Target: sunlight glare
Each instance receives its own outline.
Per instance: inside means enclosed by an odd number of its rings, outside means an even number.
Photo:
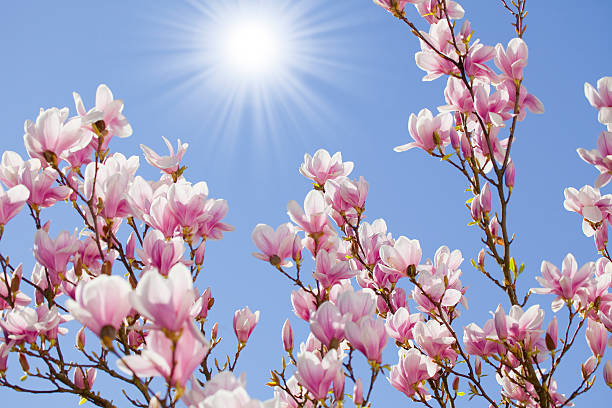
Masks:
[[[235,71],[239,74],[248,75],[263,75],[268,74],[272,71],[281,63],[282,51],[282,46],[280,33],[276,32],[275,27],[266,21],[260,20],[242,20],[230,26],[227,33],[225,53],[226,63]]]

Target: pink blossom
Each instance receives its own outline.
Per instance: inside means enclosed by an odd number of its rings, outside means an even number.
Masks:
[[[545,337],[546,344],[549,351],[555,350],[557,346],[558,336],[558,323],[556,315],[551,321],[547,329]]]
[[[65,334],[68,330],[58,328],[58,325],[68,320],[59,314],[57,306],[53,306],[49,309],[46,304],[33,309],[28,307],[17,306],[7,312],[0,321],[0,327],[4,333],[5,338],[5,342],[11,346],[26,343],[35,343],[38,336],[41,335],[49,339],[53,339],[57,338],[57,334]]]
[[[339,212],[347,210],[351,208],[355,209],[364,207],[365,202],[369,186],[364,178],[360,177],[358,181],[351,180],[346,177],[340,177],[333,180],[329,180],[325,185],[327,202],[331,205],[333,209]],[[333,190],[329,191],[330,184],[333,186]]]
[[[413,339],[413,330],[415,325],[419,322],[423,320],[423,315],[419,313],[411,314],[407,307],[400,307],[393,313],[387,313],[386,326],[387,334],[395,340],[401,343],[407,343],[408,341]]]
[[[382,271],[386,273],[401,276],[408,276],[409,274],[408,268],[412,266],[412,267],[416,268],[420,261],[422,253],[419,241],[409,239],[404,236],[400,236],[394,243],[393,245],[385,245],[381,246],[379,254],[382,262],[380,266]]]
[[[504,181],[506,186],[511,190],[513,189],[515,180],[515,167],[511,158],[508,162],[504,175]]]
[[[342,366],[343,353],[338,354],[336,350],[332,349],[322,359],[312,352],[303,352],[298,355],[297,360],[297,370],[295,375],[300,384],[308,390],[316,400],[322,400],[326,398],[329,389],[332,381],[336,376],[337,372]]]
[[[197,236],[205,239],[220,240],[223,236],[223,232],[233,231],[234,227],[221,221],[226,215],[228,211],[228,205],[226,200],[209,198],[204,205],[203,214],[198,223]]]
[[[136,251],[142,261],[146,266],[154,268],[158,270],[160,274],[166,276],[172,267],[176,265],[182,260],[185,249],[184,242],[181,237],[174,237],[166,240],[162,232],[158,230],[150,230],[144,237],[142,245],[142,250],[137,249]]]
[[[385,325],[383,321],[379,319],[370,316],[366,316],[356,323],[352,321],[346,322],[345,333],[347,339],[353,347],[363,353],[370,362],[381,363],[382,359],[382,352],[387,342],[387,335],[385,331]]]
[[[291,302],[293,306],[294,312],[296,316],[306,321],[309,321],[311,315],[316,309],[316,300],[312,294],[306,291],[301,287],[300,289],[292,291],[291,296]]]
[[[106,336],[103,330],[107,325],[116,330],[118,329],[129,312],[131,308],[129,300],[129,294],[132,290],[130,284],[125,280],[118,276],[101,275],[87,282],[79,282],[76,289],[75,300],[69,299],[66,302],[66,306],[72,316],[73,316],[98,336]]]
[[[285,223],[277,227],[276,231],[270,226],[263,224],[258,224],[253,231],[251,236],[254,243],[261,252],[252,254],[257,258],[269,262],[273,265],[279,265],[285,267],[289,267],[293,264],[287,259],[292,257],[294,245],[297,239],[301,245],[301,243],[296,233],[296,228],[290,223]]]
[[[357,292],[350,290],[345,291],[340,294],[335,302],[338,309],[345,321],[351,321],[356,323],[364,317],[373,315],[376,310],[375,295],[370,289],[365,289]]]
[[[418,67],[427,72],[427,74],[422,81],[431,81],[438,78],[443,75],[457,75],[459,71],[456,65],[457,53],[454,47],[453,36],[446,21],[438,21],[432,23],[428,33],[421,31],[421,35],[428,41],[420,40],[422,51],[415,53],[415,60]],[[471,29],[467,20],[462,27],[460,33],[455,38],[457,44],[461,53],[467,52],[464,40],[469,37]],[[440,54],[447,56],[444,59]]]
[[[521,307],[517,305],[512,306],[508,315],[505,315],[503,308],[499,305],[494,315],[495,325],[497,334],[500,339],[507,338],[512,341],[518,341],[527,340],[527,342],[534,337],[539,337],[544,331],[540,329],[544,318],[544,311],[540,309],[539,305],[533,305],[524,312]]]
[[[492,319],[487,321],[482,329],[474,323],[471,323],[464,328],[464,332],[463,341],[465,345],[465,350],[470,354],[485,357],[500,352],[500,345],[494,340],[498,340],[494,323]]]
[[[292,221],[301,227],[307,234],[312,235],[322,233],[329,223],[328,216],[329,207],[326,203],[322,194],[315,190],[311,190],[306,196],[304,202],[304,210],[300,207],[298,203],[292,200],[287,206],[287,212]]]
[[[67,265],[70,259],[80,248],[80,242],[76,235],[76,231],[71,235],[66,231],[60,232],[55,240],[52,240],[47,231],[43,229],[36,230],[34,238],[34,245],[33,249],[34,255],[38,262],[54,274],[58,274],[66,272]]]
[[[234,315],[233,323],[234,331],[239,342],[239,343],[244,344],[247,342],[259,319],[260,312],[258,311],[252,313],[248,307],[237,310]]]
[[[422,350],[426,352],[429,357],[441,359],[449,359],[452,365],[456,360],[457,354],[451,347],[456,342],[447,327],[434,320],[430,320],[426,322],[417,322],[412,332],[413,332],[414,340],[418,343]]]
[[[602,357],[605,351],[607,340],[607,331],[603,324],[595,321],[589,318],[588,325],[586,332],[586,337],[587,343],[592,352],[594,356],[598,357]]]
[[[462,80],[451,76],[449,76],[446,87],[444,91],[444,94],[447,105],[439,106],[438,109],[441,112],[452,112],[456,111],[464,113],[471,113],[474,109],[472,96]],[[479,83],[475,80],[475,84]]]
[[[19,172],[24,162],[20,155],[18,153],[11,151],[5,151],[2,156],[2,159],[0,165],[0,179],[8,188],[13,187],[19,184]]]
[[[132,181],[127,194],[128,201],[131,208],[131,212],[134,217],[144,221],[145,217],[145,214],[148,215],[150,210],[153,199],[159,195],[154,195],[153,189],[150,183],[146,181],[140,176],[136,176]]]
[[[190,309],[196,298],[193,286],[193,281],[189,269],[184,265],[180,263],[172,267],[166,277],[161,274],[155,269],[147,270],[133,292],[129,293],[129,299],[132,307],[145,317],[153,322],[156,327],[175,332],[182,328],[190,317]]]
[[[568,254],[564,259],[561,272],[556,266],[547,261],[543,261],[541,267],[542,276],[535,279],[543,286],[540,288],[531,289],[534,293],[543,294],[556,294],[557,298],[553,301],[552,308],[553,312],[556,312],[562,308],[565,301],[571,301],[577,295],[578,291],[583,290],[588,286],[594,273],[594,263],[591,262],[586,264],[579,269],[576,260],[572,254]]]
[[[68,108],[59,109],[57,108],[52,108],[45,110],[41,109],[40,113],[35,123],[29,120],[26,121],[24,127],[25,132],[24,139],[25,145],[30,157],[37,158],[44,164],[49,164],[56,167],[59,159],[64,159],[68,153],[83,149],[90,141],[92,137],[91,133],[81,129],[81,118],[73,118],[67,121],[68,113]]]
[[[0,373],[4,374],[7,370],[7,366],[8,356],[11,347],[7,345],[7,344],[0,340]]]
[[[312,313],[310,319],[310,329],[313,335],[322,343],[328,347],[333,348],[337,347],[340,341],[344,339],[344,331],[345,323],[337,307],[332,303],[328,301],[320,305],[316,311],[317,312]]]
[[[183,180],[172,184],[169,188],[167,193],[167,197],[170,211],[174,214],[180,226],[182,226],[184,232],[191,236],[192,233],[197,232],[197,226],[200,219],[205,216],[205,205],[208,194],[208,188],[206,182],[200,182],[193,185]]]
[[[466,75],[470,78],[476,78],[488,81],[496,78],[495,73],[485,64],[493,58],[495,54],[495,50],[493,47],[482,44],[477,40],[472,44],[470,45],[467,54],[465,55],[464,64]]]
[[[423,396],[428,395],[423,383],[434,376],[439,369],[438,365],[430,358],[424,355],[415,348],[411,348],[408,350],[404,349],[400,349],[398,353],[399,357],[399,363],[391,367],[390,375],[388,379],[392,386],[406,395],[411,398],[417,393],[417,395]]]
[[[409,2],[414,4],[421,16],[428,22],[432,24],[440,20],[445,20],[444,11],[439,6],[438,0],[413,0]],[[457,2],[450,0],[446,0],[446,13],[450,19],[461,19],[464,15],[464,9]]]
[[[188,147],[188,143],[181,143],[179,138],[177,142],[177,149],[176,154],[171,143],[163,135],[162,137],[169,151],[169,156],[161,156],[151,149],[143,144],[139,145],[143,151],[147,162],[151,165],[168,174],[172,174],[178,171],[180,162]]]
[[[21,280],[23,266],[20,263],[15,269],[12,275],[10,273],[0,274],[0,311],[9,308],[11,306],[7,300],[10,295],[14,304],[18,306],[26,306],[31,302],[31,298],[19,290],[15,290],[14,282]]]
[[[508,91],[502,88],[490,95],[490,85],[480,83],[474,86],[474,103],[475,111],[484,122],[485,124],[500,127],[504,127],[504,121],[509,119],[511,116],[507,111],[509,99]]]
[[[583,216],[583,222],[582,227],[583,233],[587,236],[593,236],[601,223],[611,218],[610,214],[612,210],[612,195],[608,194],[601,197],[599,190],[585,184],[579,191],[571,187],[564,190],[565,199],[564,204],[564,208],[569,211],[577,212]]]
[[[521,121],[526,117],[527,110],[535,114],[539,114],[544,113],[545,109],[543,103],[534,95],[529,93],[525,87],[521,85],[519,90],[518,109],[518,120]],[[516,84],[512,81],[504,81],[498,86],[498,90],[505,89],[509,95],[508,108],[509,110],[514,111],[516,100]]]
[[[170,211],[170,207],[166,195],[159,195],[152,200],[148,214],[143,214],[143,220],[149,225],[161,231],[166,238],[172,238],[174,235],[179,225],[175,215]]]
[[[339,260],[338,259],[336,254],[321,249],[316,256],[316,269],[312,276],[322,285],[323,288],[329,288],[343,280],[353,277],[357,273],[350,269],[348,262]]]
[[[520,38],[514,38],[509,41],[506,51],[503,46],[504,45],[498,43],[495,48],[495,57],[494,61],[496,66],[502,71],[501,79],[514,80],[522,80],[523,76],[523,68],[527,65],[528,53],[528,48],[525,42]]]
[[[20,212],[24,205],[30,195],[30,193],[26,187],[22,185],[17,185],[5,191],[0,185],[0,230],[1,232],[4,225],[5,225]]]
[[[82,367],[77,366],[74,371],[73,376],[73,382],[78,389],[90,390],[92,387],[95,381],[97,373],[97,370],[93,367],[86,370],[84,374]]]
[[[594,187],[599,189],[609,183],[609,182],[612,177],[612,132],[606,131],[602,131],[597,141],[597,149],[595,149],[588,151],[582,148],[577,149],[578,153],[583,160],[595,166],[600,173],[600,174],[595,181]]]
[[[453,125],[452,115],[448,113],[441,113],[434,117],[432,113],[427,109],[422,109],[417,115],[411,114],[409,121],[409,132],[411,136],[415,141],[404,145],[398,146],[393,149],[397,152],[402,152],[417,147],[431,153],[437,147],[443,148],[450,143],[450,131]]]
[[[132,133],[132,129],[127,120],[122,113],[124,105],[122,100],[114,98],[112,93],[106,84],[100,84],[96,91],[96,98],[95,107],[87,112],[86,111],[79,93],[73,92],[73,96],[78,114],[81,116],[83,123],[88,125],[101,120],[104,122],[104,128],[98,130],[105,130],[108,136],[105,146],[113,135],[122,138],[129,137]]]
[[[603,376],[604,380],[609,387],[612,388],[612,364],[610,361],[606,361],[603,371]]]
[[[358,406],[362,405],[364,401],[363,396],[363,384],[360,377],[359,377],[355,383],[353,393],[353,399],[354,403]]]
[[[210,347],[209,343],[201,336],[194,332],[188,325],[183,329],[179,338],[175,343],[158,330],[152,330],[146,337],[146,345],[139,355],[130,355],[122,358],[117,363],[120,369],[127,373],[145,377],[156,376],[163,376],[168,384],[180,387],[184,386],[196,367],[200,364]]]
[[[589,103],[599,111],[598,116],[600,123],[608,125],[608,130],[612,130],[612,77],[603,77],[598,80],[597,85],[597,90],[591,85],[589,83],[585,83],[584,89],[586,98],[588,99]]]
[[[49,207],[53,205],[58,201],[67,199],[71,193],[70,187],[66,186],[53,186],[58,177],[58,172],[51,168],[41,168],[41,162],[37,159],[30,159],[21,165],[19,171],[19,183],[25,186],[30,192],[28,203],[34,206],[43,207]]]
[[[321,186],[325,185],[326,181],[335,179],[342,176],[348,176],[351,172],[353,168],[353,162],[343,162],[341,152],[336,152],[332,157],[325,149],[318,149],[311,158],[310,154],[305,154],[304,161],[300,167],[300,173],[306,177],[314,181],[317,185]]]

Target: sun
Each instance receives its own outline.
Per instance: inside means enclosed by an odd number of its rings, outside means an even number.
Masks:
[[[251,77],[259,77],[275,73],[284,63],[283,58],[286,45],[282,38],[287,38],[278,26],[269,21],[253,19],[245,19],[231,24],[227,29],[225,42],[224,63],[237,75],[245,75]]]
[[[326,0],[188,0],[180,5],[164,12],[163,20],[156,22],[158,45],[167,55],[164,66],[158,66],[161,79],[168,84],[166,95],[189,109],[194,110],[209,138],[214,134],[223,139],[219,144],[240,144],[239,136],[258,137],[257,143],[264,145],[263,139],[288,134],[301,117],[311,124],[325,123],[333,118],[320,89],[331,90],[344,76],[344,65],[337,63],[337,57],[347,47],[337,37],[345,10],[341,6],[327,5]]]

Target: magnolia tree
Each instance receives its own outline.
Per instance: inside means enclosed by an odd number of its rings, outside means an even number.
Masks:
[[[11,151],[3,152],[0,179],[8,189],[0,192],[0,231],[19,211],[28,210],[35,226],[33,249],[36,265],[30,274],[6,254],[0,255],[0,385],[23,393],[72,393],[100,407],[116,406],[95,382],[101,374],[116,382],[133,407],[173,407],[183,403],[189,407],[340,407],[349,400],[357,407],[373,406],[372,391],[377,382],[386,381],[409,399],[427,406],[453,407],[464,393],[491,407],[560,407],[573,405],[577,397],[591,389],[597,375],[612,387],[612,364],[603,360],[612,327],[612,260],[607,248],[608,225],[612,220],[612,195],[600,195],[612,174],[612,77],[602,78],[596,88],[585,83],[586,98],[599,112],[599,121],[605,126],[593,151],[579,149],[578,154],[600,172],[593,186],[566,189],[564,207],[582,216],[582,233],[593,236],[598,257],[582,266],[569,253],[560,266],[543,261],[537,287],[521,294],[516,285],[523,270],[512,258],[513,233],[507,217],[516,173],[510,153],[520,123],[528,113],[543,113],[543,104],[523,86],[528,47],[522,38],[525,31],[525,0],[501,4],[513,15],[516,35],[507,45],[485,46],[477,40],[460,4],[449,0],[374,0],[410,28],[422,46],[415,59],[428,81],[446,77],[445,102],[437,114],[425,109],[409,117],[411,143],[394,148],[399,152],[416,148],[452,166],[465,177],[466,186],[473,196],[466,204],[474,226],[481,230],[483,248],[471,264],[506,300],[491,307],[491,319],[457,327],[457,317],[466,310],[469,293],[461,282],[463,253],[442,246],[425,261],[418,239],[391,235],[383,218],[365,222],[368,182],[350,178],[354,164],[322,150],[306,155],[299,171],[314,184],[301,205],[292,200],[286,208],[291,221],[274,228],[261,223],[254,228],[255,257],[267,262],[296,288],[290,294],[295,315],[311,330],[296,347],[290,321],[284,323],[281,339],[287,355],[270,375],[275,397],[265,403],[249,398],[243,377],[234,376],[237,361],[260,317],[247,308],[235,311],[233,326],[238,346],[232,355],[219,355],[220,332],[207,316],[214,303],[210,288],[201,292],[196,288],[208,241],[220,239],[232,227],[222,222],[228,208],[226,201],[210,197],[206,183],[187,181],[181,161],[188,144],[166,142],[170,154],[162,156],[142,145],[146,162],[162,171],[159,180],[146,180],[136,174],[140,160],[111,150],[112,139],[131,136],[132,130],[122,113],[123,105],[104,84],[98,87],[94,108],[87,110],[79,95],[74,94],[77,115],[70,118],[68,108],[42,110],[34,123],[26,120],[24,140],[28,158]],[[586,340],[591,354],[579,367],[575,385],[559,390],[554,377],[573,347]],[[81,232],[51,234],[48,208],[65,202],[75,212]],[[428,31],[419,31],[405,9],[409,2],[430,26]],[[397,359],[383,362],[384,347],[397,348]],[[68,321],[76,320],[83,328],[68,336]],[[543,327],[548,301],[554,317]]]

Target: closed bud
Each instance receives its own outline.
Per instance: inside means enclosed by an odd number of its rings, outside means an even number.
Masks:
[[[0,374],[4,373],[7,369],[7,365],[9,350],[9,346],[4,343],[0,343]]]
[[[85,345],[85,327],[83,327],[77,332],[76,339],[76,346],[79,350],[83,350]]]
[[[83,264],[82,263],[82,259],[79,257],[77,260],[77,261],[74,266],[74,271],[76,276],[80,278],[82,275]]]
[[[363,396],[363,385],[361,379],[359,377],[355,383],[353,393],[353,400],[356,406],[360,406],[364,403]]]
[[[26,373],[28,373],[29,369],[29,365],[25,354],[21,353],[19,353],[19,362],[21,366],[23,371]]]
[[[194,256],[194,262],[198,265],[202,265],[204,260],[205,252],[205,244],[203,241],[196,250]]]
[[[11,291],[13,294],[18,292],[20,286],[22,275],[22,264],[21,264],[14,270],[13,275],[10,285],[11,289]]]
[[[293,350],[294,344],[293,333],[292,328],[288,319],[287,318],[282,328],[282,338],[283,344],[285,351],[290,352]]]
[[[549,351],[555,350],[557,346],[558,332],[558,324],[556,315],[550,323],[546,332],[545,339],[546,345]]]
[[[343,400],[344,394],[345,378],[344,369],[338,369],[334,378],[333,383],[333,390],[334,396],[336,401],[340,401]]]
[[[504,178],[505,184],[509,189],[510,190],[512,190],[514,186],[515,176],[515,169],[514,165],[512,161],[509,161],[506,169],[504,174]]]
[[[217,338],[218,330],[218,323],[215,323],[212,328],[212,332],[211,335],[213,340]]]
[[[597,359],[595,356],[591,356],[584,362],[586,363],[581,364],[581,370],[583,379],[588,379],[593,373],[595,369],[598,362],[597,363]]]
[[[455,377],[455,379],[453,381],[452,386],[454,391],[457,392],[459,388],[459,377]]]
[[[129,259],[134,259],[135,257],[134,252],[135,254],[135,241],[136,241],[134,232],[132,232],[129,236],[127,242],[125,252],[126,257]]]
[[[478,255],[478,265],[482,268],[484,268],[485,258],[485,250],[483,249],[482,248]]]
[[[609,361],[607,361],[604,367],[603,372],[603,376],[604,380],[609,387],[612,388],[612,363]]]
[[[161,404],[157,398],[158,397],[153,397],[150,402],[148,406],[148,408],[160,408],[162,407]]]
[[[480,377],[481,375],[482,366],[481,359],[478,357],[476,357],[475,366],[475,371],[477,376]]]

